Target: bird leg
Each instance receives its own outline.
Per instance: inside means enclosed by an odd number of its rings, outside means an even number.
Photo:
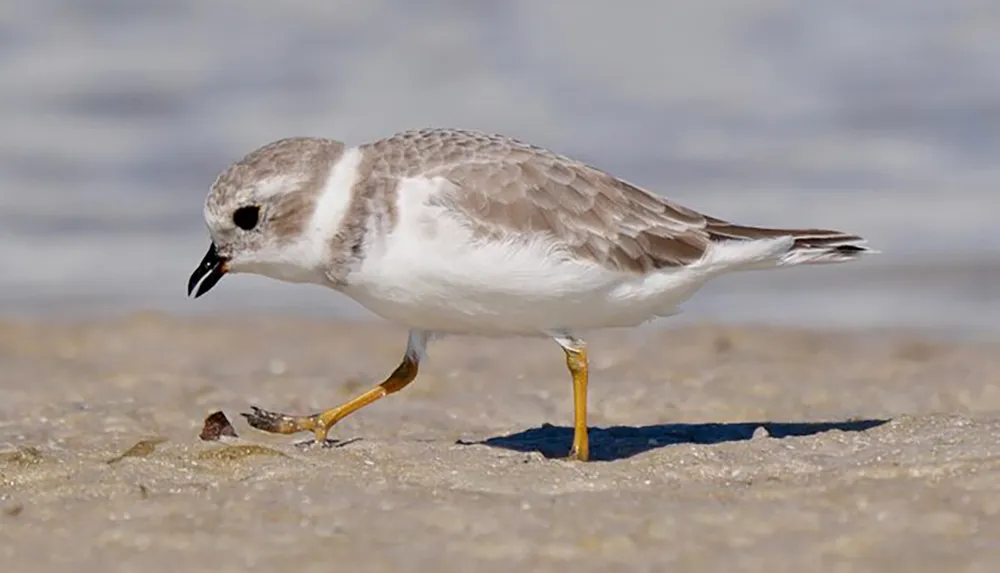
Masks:
[[[287,434],[310,431],[314,433],[316,442],[322,444],[326,442],[328,432],[336,423],[352,413],[384,397],[400,391],[416,378],[420,359],[427,338],[421,333],[411,332],[407,350],[401,362],[388,378],[373,388],[338,406],[321,412],[306,416],[296,416],[264,410],[254,406],[251,413],[241,413],[252,427],[272,433]]]
[[[563,348],[566,358],[566,364],[572,376],[574,404],[574,435],[569,458],[581,461],[589,461],[589,442],[587,420],[588,361],[586,343],[582,340],[568,335],[555,336],[556,342]]]

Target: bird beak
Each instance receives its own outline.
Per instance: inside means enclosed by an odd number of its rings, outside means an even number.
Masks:
[[[214,243],[212,243],[203,259],[190,277],[188,283],[188,296],[198,287],[194,297],[197,298],[206,293],[217,284],[228,270],[227,264],[229,260],[220,256]]]

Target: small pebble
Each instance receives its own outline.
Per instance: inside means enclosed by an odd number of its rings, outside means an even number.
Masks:
[[[204,422],[203,428],[199,436],[203,441],[215,441],[219,440],[221,436],[238,437],[231,423],[222,411],[216,411],[207,417]]]

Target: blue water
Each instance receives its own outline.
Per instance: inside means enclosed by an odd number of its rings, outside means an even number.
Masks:
[[[336,293],[248,277],[231,277],[204,299],[186,300],[183,285],[207,244],[200,210],[207,188],[226,163],[272,139],[294,134],[325,135],[357,143],[412,126],[449,125],[505,132],[568,153],[714,215],[756,224],[832,226],[864,234],[883,255],[857,264],[735,276],[712,285],[690,302],[681,320],[759,321],[840,326],[908,326],[960,330],[1000,331],[1000,62],[1000,2],[967,0],[633,2],[589,0],[457,1],[73,0],[4,0],[0,22],[0,315],[103,314],[149,309],[182,314],[266,310],[337,314],[362,312]]]

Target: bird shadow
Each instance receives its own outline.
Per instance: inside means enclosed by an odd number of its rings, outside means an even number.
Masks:
[[[603,428],[589,427],[590,459],[594,461],[613,461],[628,458],[651,450],[673,445],[686,444],[716,444],[726,442],[750,440],[757,429],[763,427],[771,438],[782,438],[794,436],[807,436],[835,430],[846,432],[861,432],[886,424],[889,419],[863,419],[831,422],[752,422],[730,423],[666,424],[644,426],[615,426]],[[477,441],[457,440],[458,445],[481,445],[522,452],[537,452],[548,458],[558,458],[567,456],[571,446],[573,431],[572,427],[543,424],[542,426],[507,435],[493,437]]]

